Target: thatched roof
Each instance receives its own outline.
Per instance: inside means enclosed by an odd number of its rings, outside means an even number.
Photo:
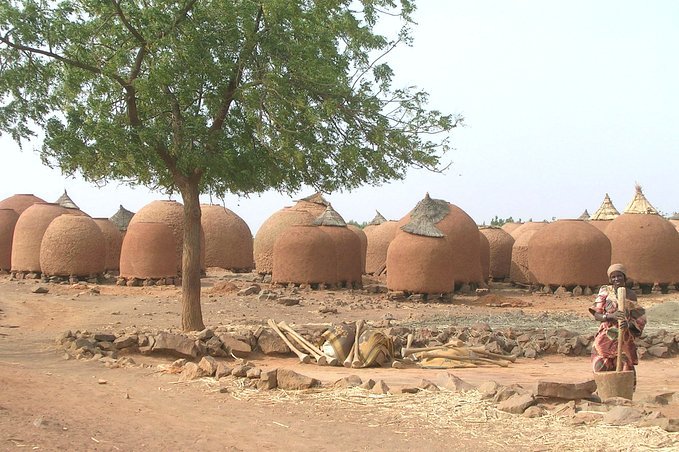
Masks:
[[[635,196],[625,209],[623,213],[646,214],[652,214],[659,215],[659,212],[651,205],[643,194],[641,186],[637,183],[635,187],[636,191]]]
[[[379,225],[387,221],[387,220],[380,212],[376,210],[376,215],[369,224],[370,225]]]
[[[323,196],[321,192],[317,192],[311,195],[300,199],[300,201],[305,201],[326,206],[326,207],[330,205],[330,204]]]
[[[583,213],[577,218],[580,220],[586,220],[590,219],[590,215],[587,210],[586,208]]]
[[[319,226],[329,226],[346,227],[346,223],[339,213],[334,210],[331,205],[328,205],[323,213],[315,220],[313,224]]]
[[[601,205],[597,211],[588,219],[592,220],[611,220],[619,216],[620,214],[614,206],[607,192],[603,201]]]
[[[126,231],[130,221],[134,215],[134,213],[126,209],[121,205],[120,205],[119,209],[113,216],[109,218],[116,226],[120,231]]]
[[[450,210],[448,201],[430,198],[429,193],[426,193],[425,197],[419,202],[411,212],[411,217],[413,220],[423,216],[429,218],[434,225],[438,223],[449,214]]]
[[[402,226],[401,229],[406,232],[417,235],[431,237],[443,237],[446,235],[437,228],[431,219],[425,216],[417,216],[419,217],[412,216],[410,222]]]
[[[66,190],[64,190],[64,193],[54,202],[57,204],[61,205],[62,207],[74,209],[79,209],[79,208],[68,195]]]

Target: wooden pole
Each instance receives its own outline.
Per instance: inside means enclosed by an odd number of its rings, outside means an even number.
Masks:
[[[617,351],[616,372],[622,371],[623,365],[622,357],[623,339],[624,333],[622,325],[625,320],[618,320],[618,338]],[[626,317],[627,312],[626,305],[626,287],[620,287],[617,292],[618,304],[618,310],[622,311]]]

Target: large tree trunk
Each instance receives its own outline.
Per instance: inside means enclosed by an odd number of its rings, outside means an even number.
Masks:
[[[182,269],[182,331],[202,331],[205,327],[203,322],[200,298],[201,254],[201,213],[199,197],[198,181],[190,180],[178,188],[181,192],[184,205],[184,235]]]

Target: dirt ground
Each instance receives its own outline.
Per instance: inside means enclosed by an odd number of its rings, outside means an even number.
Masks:
[[[204,379],[179,383],[177,376],[159,370],[173,358],[133,355],[136,366],[110,369],[97,361],[67,360],[53,341],[63,330],[118,331],[133,328],[151,332],[180,326],[180,291],[173,287],[120,287],[110,284],[97,285],[99,295],[84,287],[12,280],[4,275],[0,279],[0,450],[189,450],[349,450],[495,450],[500,446],[520,450],[678,450],[679,437],[655,427],[616,427],[553,413],[534,419],[502,413],[475,391],[463,393],[441,392],[400,393],[399,387],[417,384],[424,378],[441,385],[449,372],[473,384],[493,380],[501,384],[535,385],[539,380],[580,381],[591,378],[589,358],[556,356],[519,360],[509,368],[489,367],[447,370],[403,369],[350,369],[299,364],[295,358],[254,355],[249,360],[263,369],[286,367],[328,383],[354,373],[364,379],[383,379],[392,389],[393,395],[371,395],[359,389],[321,389],[301,392],[252,390],[235,379]],[[384,294],[369,294],[362,291],[313,291],[272,288],[281,295],[300,297],[300,305],[286,306],[254,296],[236,296],[236,290],[216,290],[214,285],[228,279],[238,290],[252,284],[257,275],[231,273],[210,269],[203,281],[203,315],[207,327],[264,325],[268,318],[299,324],[324,324],[362,319],[379,324],[422,326],[467,325],[484,321],[495,327],[536,328],[561,327],[586,332],[597,328],[586,312],[593,297],[561,298],[530,293],[501,284],[485,297],[457,296],[449,303],[389,301]],[[679,358],[643,360],[638,368],[637,403],[661,393],[679,392]],[[640,302],[649,309],[649,328],[679,332],[679,293],[640,296]],[[676,406],[658,407],[666,416],[679,417]],[[31,293],[38,285],[50,288],[47,294]]]

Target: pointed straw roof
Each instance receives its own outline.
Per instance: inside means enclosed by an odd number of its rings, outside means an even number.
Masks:
[[[126,231],[130,221],[134,215],[134,213],[126,209],[121,205],[120,205],[119,209],[113,216],[109,218],[116,226],[120,231]]]
[[[400,227],[403,231],[417,235],[431,237],[445,237],[444,233],[438,229],[430,218],[426,216],[417,216],[419,217],[412,216],[410,222]]]
[[[62,207],[74,209],[79,209],[79,208],[68,195],[66,190],[64,190],[64,193],[54,202],[57,204],[61,205]]]
[[[376,226],[388,221],[380,212],[376,210],[376,215],[371,221],[368,225],[372,225]]]
[[[623,213],[646,214],[652,214],[659,215],[659,212],[651,205],[643,194],[641,186],[638,184],[635,185],[636,192],[634,197],[630,203],[629,203]]]
[[[620,215],[620,214],[614,206],[607,192],[603,201],[601,205],[597,211],[588,219],[592,220],[612,220]]]
[[[430,219],[433,224],[435,224],[439,222],[449,214],[449,203],[444,200],[434,199],[430,198],[429,193],[426,193],[425,197],[419,202],[411,212],[411,218],[414,219],[424,216]]]
[[[319,226],[329,226],[346,227],[346,223],[339,213],[334,210],[331,205],[328,205],[323,213],[315,220],[313,224]]]
[[[311,195],[300,199],[299,201],[305,201],[326,206],[326,207],[330,205],[330,204],[323,196],[321,192],[317,192]]]
[[[587,210],[586,208],[583,213],[577,218],[580,220],[586,220],[590,219],[590,215]]]

